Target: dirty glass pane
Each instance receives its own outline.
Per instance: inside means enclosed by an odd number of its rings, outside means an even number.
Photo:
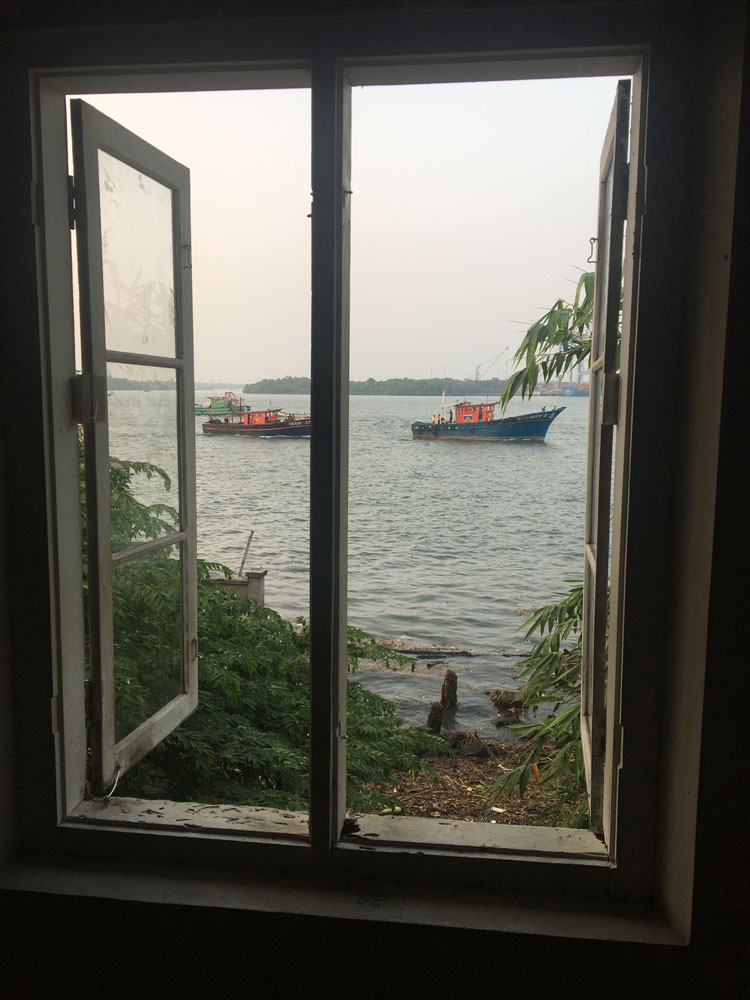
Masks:
[[[119,742],[161,708],[183,692],[181,660],[182,607],[181,596],[182,583],[181,548],[178,544],[113,567],[112,585],[115,709],[115,741]]]
[[[110,506],[112,522],[112,552],[117,552],[133,544],[162,536],[179,529],[179,500],[176,372],[171,369],[114,363],[107,364],[110,473]]]
[[[173,257],[173,207],[172,190],[100,149],[99,169],[106,349],[170,357],[175,355],[175,319]]]

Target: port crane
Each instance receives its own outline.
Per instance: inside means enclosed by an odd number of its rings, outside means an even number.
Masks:
[[[501,360],[510,348],[508,347],[489,360],[476,366],[474,380],[477,381],[493,366]]]

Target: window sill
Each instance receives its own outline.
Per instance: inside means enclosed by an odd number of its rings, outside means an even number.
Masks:
[[[394,850],[442,854],[464,853],[485,856],[534,857],[546,860],[609,866],[606,847],[592,831],[561,828],[517,826],[504,824],[468,823],[455,820],[392,816],[356,815],[356,830],[345,834],[340,846],[368,850]],[[309,836],[308,814],[260,807],[115,797],[90,799],[80,803],[67,818],[65,825],[77,826],[129,828],[134,831],[187,832],[193,834],[244,836],[260,839],[307,841]]]
[[[459,889],[443,885],[415,885],[390,881],[367,881],[349,877],[328,878],[299,873],[247,872],[159,863],[139,863],[29,857],[16,859],[0,871],[0,889],[172,905],[231,909],[349,920],[362,920],[409,925],[441,926],[560,937],[679,945],[686,943],[659,913],[642,904],[516,892]]]

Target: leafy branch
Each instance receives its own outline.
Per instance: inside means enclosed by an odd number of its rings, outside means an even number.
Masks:
[[[524,682],[518,696],[524,701],[524,711],[537,712],[543,708],[547,713],[543,719],[512,725],[511,729],[526,741],[528,749],[524,762],[500,778],[491,788],[495,798],[517,791],[522,798],[532,777],[542,784],[553,782],[559,803],[568,814],[567,821],[572,826],[586,825],[588,819],[585,799],[586,783],[580,731],[580,700],[583,602],[583,585],[577,582],[558,601],[538,609],[520,628],[525,629],[524,640],[538,632],[538,637],[529,655],[523,662],[519,675]]]
[[[573,303],[560,299],[539,319],[529,327],[513,359],[516,364],[521,366],[506,382],[501,398],[501,405],[504,412],[513,396],[520,391],[522,398],[531,397],[539,381],[547,382],[555,378],[562,378],[567,372],[590,356],[593,319],[595,272],[583,272],[577,284]]]

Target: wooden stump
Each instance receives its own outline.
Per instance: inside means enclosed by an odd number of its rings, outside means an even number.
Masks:
[[[445,674],[442,687],[440,703],[444,709],[454,710],[457,706],[457,675],[453,670],[448,669]]]
[[[442,726],[443,710],[443,706],[440,701],[431,703],[427,721],[427,726],[434,734],[439,734]]]

